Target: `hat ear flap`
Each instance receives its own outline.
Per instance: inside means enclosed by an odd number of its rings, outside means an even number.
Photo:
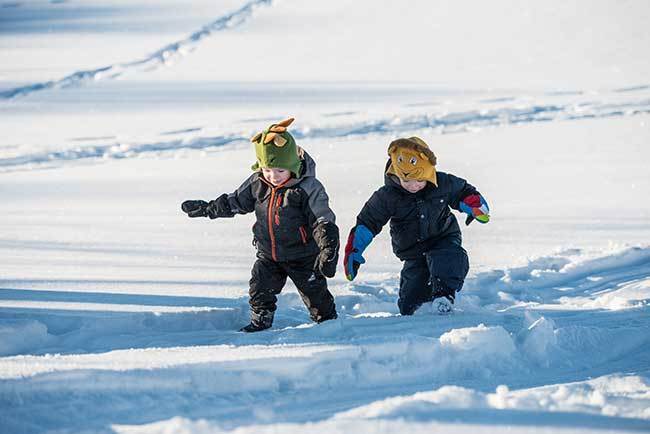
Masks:
[[[287,131],[287,127],[278,125],[275,125],[269,128],[270,133],[271,132],[282,133]]]
[[[257,143],[260,139],[262,136],[262,132],[258,133],[250,139],[252,143]]]
[[[278,135],[275,136],[273,140],[274,144],[278,147],[283,147],[287,142],[287,140],[282,136],[278,134]]]

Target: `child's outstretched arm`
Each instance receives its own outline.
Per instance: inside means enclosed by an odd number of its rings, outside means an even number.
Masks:
[[[223,218],[230,218],[237,214],[244,214],[254,211],[255,199],[253,195],[251,186],[253,181],[257,178],[258,174],[252,174],[235,192],[228,194],[223,194],[216,199],[208,202],[201,200],[188,200],[183,202],[181,206],[182,211],[188,214],[190,218],[199,217],[209,217],[210,219]]]
[[[486,223],[490,221],[489,207],[485,199],[475,188],[464,179],[449,175],[452,185],[452,196],[449,206],[468,215],[464,224],[469,225],[474,219],[482,223]]]
[[[388,221],[392,214],[392,209],[385,197],[383,187],[374,193],[366,203],[357,217],[357,225],[350,231],[345,249],[344,264],[347,279],[351,281],[356,277],[359,268],[365,261],[362,254],[374,238]]]

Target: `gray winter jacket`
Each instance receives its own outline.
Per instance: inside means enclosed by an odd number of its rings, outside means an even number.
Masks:
[[[323,249],[329,247],[338,250],[339,241],[338,230],[335,224],[335,216],[329,205],[329,198],[322,184],[315,177],[315,161],[303,150],[302,165],[299,178],[289,178],[285,184],[275,187],[265,180],[260,172],[255,172],[234,192],[217,199],[225,210],[217,217],[231,217],[237,214],[245,214],[255,211],[256,221],[253,227],[254,241],[260,255],[279,262],[293,260],[316,255]]]

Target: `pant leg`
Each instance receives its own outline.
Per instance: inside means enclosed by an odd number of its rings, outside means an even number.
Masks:
[[[284,263],[285,269],[289,277],[296,286],[299,293],[310,314],[312,320],[319,323],[337,317],[336,309],[333,297],[327,286],[327,279],[319,272],[314,272],[314,264],[316,260],[316,256],[311,256],[304,259]]]
[[[447,237],[442,239],[425,255],[428,268],[432,277],[432,281],[437,281],[457,292],[461,290],[466,276],[469,270],[469,262],[467,253],[462,246],[460,234]]]
[[[286,283],[287,275],[285,270],[276,262],[270,259],[259,257],[252,268],[252,276],[249,283],[249,301],[251,312],[251,322],[255,324],[262,324],[270,327],[272,323],[277,301],[277,294],[279,294]]]
[[[400,278],[400,286],[398,304],[401,315],[412,315],[422,304],[431,300],[432,294],[432,288],[430,278],[430,274],[426,259],[423,255],[421,258],[406,260],[401,271]]]

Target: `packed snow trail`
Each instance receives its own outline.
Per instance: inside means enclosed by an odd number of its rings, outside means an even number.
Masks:
[[[227,14],[204,26],[184,39],[169,44],[142,58],[132,61],[105,66],[91,70],[77,71],[58,80],[36,83],[0,92],[0,99],[10,99],[28,95],[40,91],[48,89],[64,88],[83,85],[92,82],[115,79],[134,72],[152,71],[168,65],[196,49],[201,42],[218,32],[238,27],[248,21],[259,7],[271,5],[273,0],[254,0],[247,3],[239,9],[231,13]]]

